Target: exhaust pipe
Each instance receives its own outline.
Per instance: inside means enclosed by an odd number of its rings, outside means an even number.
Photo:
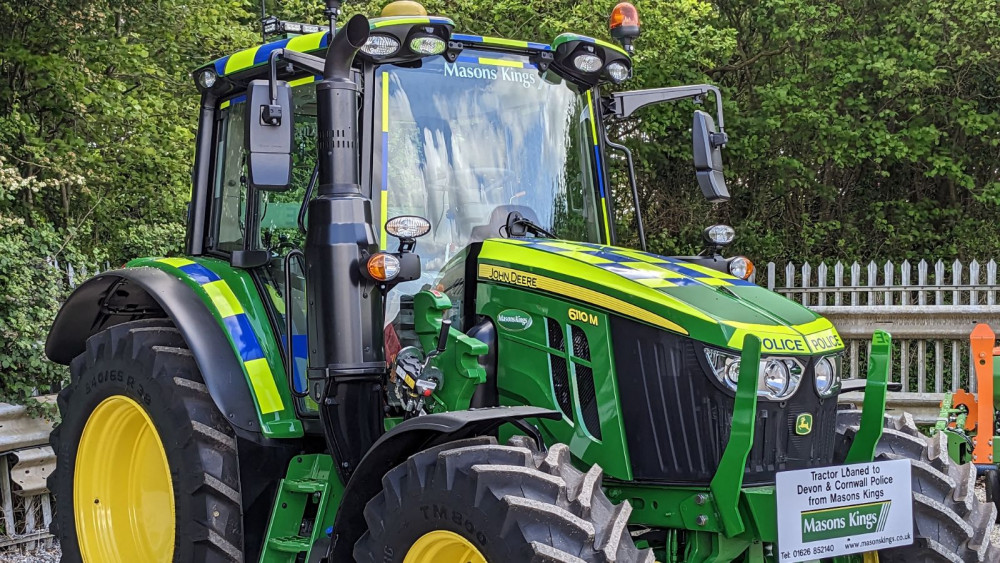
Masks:
[[[378,251],[378,240],[374,232],[371,200],[362,194],[358,180],[359,151],[357,125],[359,89],[350,73],[355,55],[368,39],[370,22],[364,16],[356,15],[331,40],[327,53],[323,80],[317,83],[317,107],[319,181],[317,197],[310,202],[305,251],[306,264],[309,392],[319,405],[325,436],[345,483],[362,457],[383,431],[381,381],[386,369],[382,338],[382,296],[378,288],[364,282],[361,272],[362,262],[370,254]]]

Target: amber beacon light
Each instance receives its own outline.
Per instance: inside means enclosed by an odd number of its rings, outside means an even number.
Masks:
[[[632,44],[636,38],[638,38],[641,32],[641,26],[638,11],[634,5],[628,2],[621,2],[614,7],[609,22],[609,27],[611,35],[622,44],[626,51],[632,53],[634,49]]]

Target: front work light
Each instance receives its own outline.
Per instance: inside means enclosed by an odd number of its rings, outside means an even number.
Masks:
[[[607,72],[612,81],[616,84],[620,84],[629,78],[630,72],[629,68],[625,64],[616,61],[609,64],[606,69]]]
[[[597,55],[590,53],[583,53],[576,56],[573,61],[576,68],[582,72],[589,73],[597,72],[603,66],[603,61]]]
[[[414,239],[425,235],[430,231],[431,227],[430,222],[426,219],[422,217],[411,215],[392,217],[385,225],[386,232],[395,237],[403,239]]]
[[[409,44],[411,50],[415,53],[428,56],[441,54],[445,51],[446,47],[445,41],[438,37],[432,36],[417,36],[412,39]]]
[[[380,34],[372,34],[362,48],[362,52],[374,58],[383,58],[388,57],[394,54],[399,50],[400,44],[398,40],[393,36]]]
[[[703,237],[706,243],[710,244],[719,248],[724,247],[732,243],[735,238],[735,230],[731,226],[719,224],[708,227],[703,233]]]

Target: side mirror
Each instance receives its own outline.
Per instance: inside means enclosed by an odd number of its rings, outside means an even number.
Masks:
[[[694,113],[692,133],[693,137],[693,155],[697,179],[705,198],[714,203],[729,200],[730,195],[724,179],[721,149],[726,143],[727,139],[725,133],[716,132],[714,120],[709,114],[697,109]]]
[[[294,123],[291,88],[285,81],[276,81],[273,99],[269,80],[253,80],[248,88],[246,109],[247,113],[245,137],[246,141],[248,181],[251,188],[266,191],[286,191],[291,187],[292,171],[292,152],[294,141]]]

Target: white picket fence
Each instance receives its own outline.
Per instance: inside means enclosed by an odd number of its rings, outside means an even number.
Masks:
[[[846,265],[842,263],[812,265],[788,263],[781,267],[772,262],[766,267],[766,286],[830,318],[844,337],[848,347],[848,372],[851,377],[863,376],[868,349],[865,344],[875,329],[884,329],[894,335],[894,358],[890,380],[902,382],[904,391],[915,393],[938,393],[961,388],[975,390],[975,379],[969,377],[970,356],[968,336],[977,322],[986,322],[1000,332],[1000,286],[997,282],[997,264],[993,259],[983,265],[974,260],[966,265],[962,261],[929,263],[922,260],[914,266],[907,261],[897,264],[890,262]]]

